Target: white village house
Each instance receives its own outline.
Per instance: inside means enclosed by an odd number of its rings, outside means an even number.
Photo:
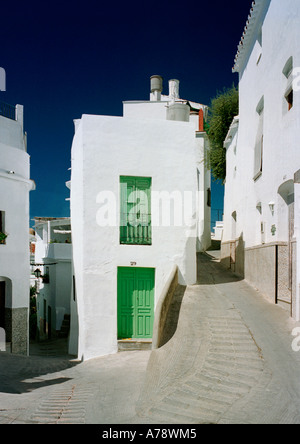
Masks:
[[[295,319],[299,320],[300,316],[299,292],[300,276],[300,197],[299,193],[300,181],[300,95],[299,91],[300,55],[300,4],[298,0],[256,0],[252,5],[249,17],[236,57],[233,71],[239,74],[239,90],[240,104],[239,115],[234,120],[225,141],[227,153],[227,168],[224,209],[224,226],[221,255],[223,263],[235,271],[268,297],[288,310]]]
[[[123,117],[84,115],[75,122],[75,133],[72,148],[71,189],[71,216],[73,251],[74,283],[71,304],[71,329],[69,343],[69,353],[77,355],[81,360],[118,352],[118,340],[151,341],[156,309],[167,285],[176,270],[180,284],[195,284],[197,279],[196,253],[210,246],[210,173],[204,165],[204,153],[208,146],[207,136],[203,128],[203,118],[207,113],[207,106],[179,99],[179,81],[169,80],[169,95],[162,95],[162,77],[152,75],[150,100],[123,102]]]
[[[27,150],[26,136],[23,126],[23,106],[19,105],[15,107],[0,102],[0,328],[4,329],[6,334],[6,342],[10,344],[10,349],[12,353],[28,355],[29,351],[28,321],[29,313],[30,259],[29,244],[29,192],[35,189],[35,184],[30,178],[30,160]]]
[[[53,217],[35,217],[35,252],[34,257],[31,263],[33,274],[39,270],[41,275],[36,279],[37,293],[37,315],[38,339],[49,339],[53,337],[67,335],[69,333],[70,315],[70,298],[72,286],[72,248],[71,227],[70,218],[66,217],[57,218]]]

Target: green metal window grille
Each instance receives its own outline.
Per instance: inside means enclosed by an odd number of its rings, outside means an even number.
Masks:
[[[151,178],[120,176],[120,183],[120,243],[130,245],[152,245],[151,220]]]

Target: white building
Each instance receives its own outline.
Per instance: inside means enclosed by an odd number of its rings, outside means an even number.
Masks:
[[[224,225],[223,221],[216,221],[214,228],[213,226],[213,231],[211,237],[213,240],[220,241],[222,240],[223,229]]]
[[[207,112],[207,106],[179,99],[179,83],[176,79],[169,82],[170,91],[169,96],[162,95],[162,77],[152,75],[150,100],[123,102],[123,117],[84,115],[75,122],[75,133],[72,148],[71,191],[71,214],[73,245],[73,262],[76,287],[73,291],[71,307],[71,322],[70,353],[77,354],[79,358],[86,359],[117,352],[119,339],[139,339],[151,341],[155,308],[174,265],[178,266],[179,282],[183,284],[196,284],[196,252],[206,249],[210,244],[210,172],[204,167],[204,153],[207,148],[207,136],[203,129],[203,119]]]
[[[299,319],[299,259],[297,267],[297,241],[299,237],[299,212],[294,209],[299,207],[298,187],[300,162],[300,98],[299,89],[300,45],[300,4],[298,0],[256,0],[253,4],[236,57],[233,71],[239,73],[239,86],[240,104],[239,115],[234,120],[225,141],[227,152],[227,171],[225,191],[224,226],[222,249],[222,258],[225,263],[275,302],[285,307],[295,319]]]
[[[42,275],[37,281],[38,292],[37,297],[37,303],[38,335],[39,339],[48,339],[57,335],[68,334],[68,329],[70,322],[70,298],[72,286],[72,242],[70,218],[35,217],[35,239],[36,237],[34,265],[32,263],[32,273],[39,269]]]
[[[4,328],[6,335],[6,340],[10,345],[12,353],[28,355],[29,349],[29,338],[28,331],[30,271],[29,232],[29,192],[35,188],[34,182],[30,178],[30,169],[29,156],[27,152],[26,136],[23,126],[23,106],[17,105],[16,107],[0,103],[0,328]]]

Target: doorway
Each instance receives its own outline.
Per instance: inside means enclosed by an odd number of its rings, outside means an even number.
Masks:
[[[118,283],[117,298],[118,339],[148,339],[152,338],[154,317],[154,298],[155,276],[155,269],[151,268],[140,268],[118,267],[118,274],[117,279]]]
[[[48,338],[50,341],[52,334],[52,317],[51,308],[52,307],[48,306]]]

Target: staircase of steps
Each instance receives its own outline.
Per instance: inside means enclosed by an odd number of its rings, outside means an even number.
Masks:
[[[68,337],[70,329],[70,315],[66,314],[65,313],[64,318],[62,324],[61,329],[58,334],[59,338],[64,338]]]

